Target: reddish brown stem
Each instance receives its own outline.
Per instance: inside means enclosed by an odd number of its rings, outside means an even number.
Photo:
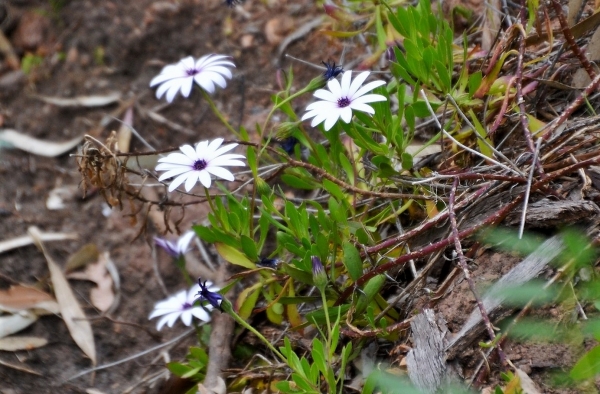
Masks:
[[[594,79],[596,75],[595,71],[587,58],[585,54],[577,44],[570,28],[569,27],[563,12],[562,7],[557,0],[550,0],[555,12],[561,26],[562,31],[566,41],[574,54],[578,59],[585,70],[589,75],[590,79]]]

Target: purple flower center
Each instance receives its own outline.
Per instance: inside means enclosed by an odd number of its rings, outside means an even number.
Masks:
[[[207,167],[208,163],[205,160],[201,159],[200,160],[196,160],[193,164],[193,169],[197,171],[199,171],[203,170]]]
[[[185,310],[190,309],[192,308],[192,304],[191,304],[187,302],[186,302],[182,305],[182,309]]]
[[[337,104],[339,108],[343,108],[349,106],[351,102],[347,97],[343,97],[338,99]]]
[[[192,69],[186,69],[186,71],[185,71],[187,76],[193,76],[201,72],[202,71],[201,69],[199,70],[194,68]]]

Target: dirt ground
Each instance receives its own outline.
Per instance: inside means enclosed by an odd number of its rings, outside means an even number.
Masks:
[[[231,54],[237,67],[227,89],[220,89],[212,96],[234,125],[241,125],[250,130],[263,122],[270,108],[270,94],[279,91],[283,76],[278,70],[293,67],[296,88],[301,87],[320,73],[319,69],[282,57],[283,52],[315,64],[340,58],[343,49],[337,41],[331,41],[311,28],[288,45],[281,48],[285,36],[316,19],[313,1],[247,0],[241,8],[228,8],[219,0],[149,1],[54,1],[0,0],[0,5],[10,11],[7,22],[0,24],[20,60],[26,55],[41,62],[26,75],[12,68],[6,58],[0,67],[0,128],[13,129],[33,137],[61,142],[87,133],[103,141],[120,124],[109,117],[123,118],[126,108],[133,107],[133,126],[154,148],[163,149],[214,137],[232,138],[198,94],[188,101],[178,97],[172,105],[156,99],[148,84],[162,67],[189,55],[197,57],[210,53]],[[132,219],[130,208],[109,210],[101,195],[92,192],[82,200],[81,178],[74,158],[66,154],[53,159],[14,150],[0,149],[0,240],[22,236],[34,225],[46,232],[77,233],[78,240],[46,243],[50,255],[63,266],[70,255],[89,242],[95,244],[100,251],[108,251],[121,277],[121,298],[117,310],[105,318],[89,303],[90,282],[70,281],[92,323],[99,366],[142,352],[177,336],[186,329],[181,323],[157,333],[154,321],[147,320],[155,302],[166,297],[154,268],[156,266],[169,295],[185,287],[185,281],[165,254],[152,255],[152,237],[158,233],[152,224]],[[166,360],[157,351],[67,382],[69,378],[92,365],[75,344],[62,320],[56,316],[44,316],[20,334],[46,338],[50,342],[41,348],[15,352],[0,352],[0,362],[28,368],[30,373],[0,364],[0,393],[85,393],[90,387],[106,393],[162,391],[158,382],[151,388],[145,377],[162,369]],[[17,284],[48,284],[49,276],[45,257],[32,245],[0,254],[0,289]],[[572,362],[567,350],[557,347],[520,346],[507,349],[512,359],[541,380],[548,368],[559,368]],[[109,94],[118,91],[121,101],[100,108],[64,107],[43,102],[36,96],[71,97]],[[465,308],[473,308],[473,300],[453,300],[440,306],[452,330],[461,326]],[[477,280],[490,281],[511,268],[504,258],[490,256],[490,264],[480,266],[488,272],[474,272]],[[64,209],[48,210],[46,203],[52,189],[65,188]],[[170,359],[183,358],[195,337],[189,336],[168,349]],[[192,222],[201,223],[207,213],[204,207],[190,207],[181,228]],[[348,47],[344,56],[354,62],[366,53],[363,47]],[[173,123],[154,120],[148,112],[158,113]],[[473,368],[468,353],[462,361],[464,369]],[[134,137],[131,150],[146,149]]]
[[[6,32],[18,56],[35,53],[43,61],[27,75],[9,69],[5,63],[0,72],[0,127],[14,129],[33,137],[55,141],[63,141],[88,133],[103,141],[119,124],[113,121],[105,126],[99,125],[105,115],[123,118],[123,107],[115,104],[100,108],[63,108],[34,99],[35,95],[69,97],[121,93],[121,101],[134,103],[134,128],[154,147],[165,148],[219,136],[231,138],[198,94],[190,100],[179,98],[170,106],[156,99],[148,84],[163,66],[190,55],[198,57],[210,53],[231,54],[237,67],[226,90],[219,89],[213,97],[235,125],[241,124],[252,130],[256,123],[264,120],[270,107],[270,95],[278,90],[277,69],[293,65],[297,86],[301,86],[321,72],[298,62],[291,63],[278,55],[278,45],[289,32],[313,18],[303,10],[314,10],[310,1],[293,2],[273,1],[267,7],[261,2],[247,1],[242,11],[228,8],[220,0],[158,1],[139,0],[112,2],[78,1],[17,1],[0,4],[10,9],[12,20]],[[86,300],[91,284],[79,281],[71,281],[92,320],[99,365],[135,354],[181,334],[185,327],[180,324],[156,333],[154,321],[148,321],[154,302],[166,298],[154,274],[150,238],[158,233],[150,224],[138,239],[142,222],[133,223],[125,211],[106,212],[106,205],[100,194],[92,194],[83,200],[76,160],[67,154],[56,158],[45,158],[14,150],[1,150],[0,158],[0,239],[24,236],[31,225],[48,232],[74,232],[80,236],[77,241],[47,243],[48,251],[61,264],[84,244],[93,243],[102,251],[108,251],[118,269],[121,280],[121,300],[118,308],[109,318],[98,318],[99,314]],[[66,379],[91,365],[70,337],[65,325],[58,316],[45,316],[20,334],[47,338],[50,342],[42,348],[15,353],[1,352],[0,361],[27,366],[39,376],[0,365],[0,393],[48,392],[81,393],[91,386],[108,393],[123,392],[140,380],[148,370],[156,371],[164,366],[164,358],[156,359],[156,352],[121,365],[65,383]],[[0,255],[0,285],[48,283],[48,272],[45,258],[33,245]],[[299,40],[288,47],[286,52],[317,64],[322,60],[337,59],[341,50],[310,30]],[[167,289],[171,294],[186,286],[168,256],[158,253],[158,268]],[[65,209],[48,211],[46,204],[49,192],[58,187],[66,187]],[[179,131],[150,119],[144,112],[153,109],[179,126]],[[193,344],[193,337],[189,337],[171,350],[171,358],[183,357],[187,346]],[[197,216],[192,208],[187,213],[188,221],[202,222],[206,211],[200,208]],[[144,150],[143,146],[134,139],[131,150]],[[143,386],[136,392],[146,392],[148,388]]]

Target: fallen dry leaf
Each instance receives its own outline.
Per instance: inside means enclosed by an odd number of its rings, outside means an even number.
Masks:
[[[69,285],[67,280],[59,267],[48,254],[40,238],[40,230],[36,227],[30,227],[28,231],[38,247],[42,252],[47,261],[50,273],[50,277],[54,288],[56,298],[60,307],[62,317],[73,339],[84,353],[89,357],[94,365],[96,365],[96,353],[93,332],[90,324],[75,297],[72,290]]]
[[[8,288],[10,289],[0,291],[0,310],[12,313],[15,313],[26,310],[31,310],[35,309],[34,313],[38,315],[42,314],[46,311],[51,314],[55,314],[59,313],[58,305],[51,295],[35,288],[18,285]]]
[[[108,253],[104,253],[100,254],[96,262],[87,265],[84,271],[70,273],[67,277],[73,279],[87,280],[95,283],[97,286],[90,291],[90,299],[93,305],[101,311],[106,312],[112,305],[115,299],[115,295],[113,291],[113,280],[107,268],[107,264],[109,260]]]
[[[130,145],[132,133],[133,121],[133,107],[130,106],[125,112],[125,114],[117,134],[117,145],[119,152],[125,153],[129,152]]]
[[[33,323],[38,319],[37,315],[31,312],[27,311],[23,311],[10,315],[4,316],[0,316],[0,338],[3,338],[7,336],[20,331],[27,327]]]
[[[28,235],[24,236],[10,239],[0,242],[0,254],[7,251],[21,247],[29,245],[33,243],[33,239]],[[74,233],[41,233],[41,240],[45,242],[51,241],[70,240],[78,239],[78,235]]]
[[[44,102],[62,107],[100,107],[115,103],[120,100],[121,96],[120,92],[113,92],[108,94],[104,95],[76,96],[78,97],[68,98],[55,97],[36,95],[34,97]]]
[[[29,350],[40,347],[44,346],[48,343],[47,339],[39,337],[21,336],[14,336],[12,337],[0,338],[0,350],[7,351]]]
[[[520,380],[521,388],[523,390],[524,394],[541,394],[534,381],[522,370],[516,367],[515,371],[517,375],[518,375]]]
[[[69,273],[69,272],[85,267],[89,264],[93,263],[97,261],[99,257],[99,253],[98,249],[96,245],[92,243],[88,243],[83,246],[73,254],[69,258],[65,266],[65,272]]]
[[[14,369],[20,371],[40,376],[43,376],[40,373],[25,367],[18,365],[10,363],[0,360],[0,365]]]
[[[67,141],[61,142],[53,142],[34,138],[24,134],[16,130],[8,129],[0,129],[0,141],[6,142],[16,148],[27,152],[33,154],[46,157],[54,157],[59,156],[75,148],[83,139],[83,135],[79,136]]]

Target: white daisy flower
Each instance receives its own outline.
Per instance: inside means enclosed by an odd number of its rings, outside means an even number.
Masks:
[[[230,56],[210,54],[204,56],[197,60],[190,56],[181,60],[176,64],[168,65],[163,68],[160,74],[153,78],[150,83],[150,87],[160,85],[156,91],[156,96],[159,100],[166,92],[166,100],[171,103],[179,90],[186,99],[190,94],[194,81],[202,88],[209,93],[213,93],[215,89],[215,84],[222,88],[226,87],[226,78],[231,79],[233,73],[226,67],[235,67],[234,63],[229,60]]]
[[[179,237],[176,242],[169,241],[165,239],[157,237],[154,237],[155,243],[162,248],[171,256],[174,258],[178,258],[186,254],[189,250],[189,245],[191,241],[195,236],[195,232],[190,230]]]
[[[188,193],[198,181],[206,188],[211,187],[211,174],[229,181],[234,181],[234,175],[222,166],[245,166],[244,162],[235,159],[245,158],[245,156],[240,154],[224,154],[237,146],[239,144],[232,144],[220,147],[223,141],[222,137],[211,141],[203,141],[198,143],[195,148],[189,145],[184,145],[180,147],[182,153],[176,152],[158,160],[156,171],[167,171],[159,177],[159,181],[175,177],[167,189],[171,192],[185,182],[185,189]]]
[[[301,120],[312,118],[311,126],[313,127],[323,122],[325,130],[330,130],[340,117],[346,123],[350,122],[352,118],[352,110],[362,111],[370,114],[374,114],[374,109],[366,103],[382,101],[387,101],[384,96],[377,94],[364,94],[386,83],[380,80],[371,82],[361,87],[363,83],[370,74],[368,71],[358,74],[352,82],[351,77],[352,71],[345,71],[342,77],[341,83],[336,79],[331,79],[327,84],[329,90],[321,89],[315,91],[314,96],[321,99],[307,106],[306,111]]]
[[[165,300],[156,303],[154,309],[148,319],[152,319],[159,316],[163,317],[157,322],[157,330],[160,331],[165,324],[171,328],[179,317],[186,326],[190,326],[193,317],[206,322],[210,322],[211,318],[208,312],[213,309],[212,305],[208,304],[204,306],[194,306],[197,293],[201,290],[200,285],[196,284],[187,291],[183,290]],[[211,291],[215,292],[220,289],[208,281]]]

